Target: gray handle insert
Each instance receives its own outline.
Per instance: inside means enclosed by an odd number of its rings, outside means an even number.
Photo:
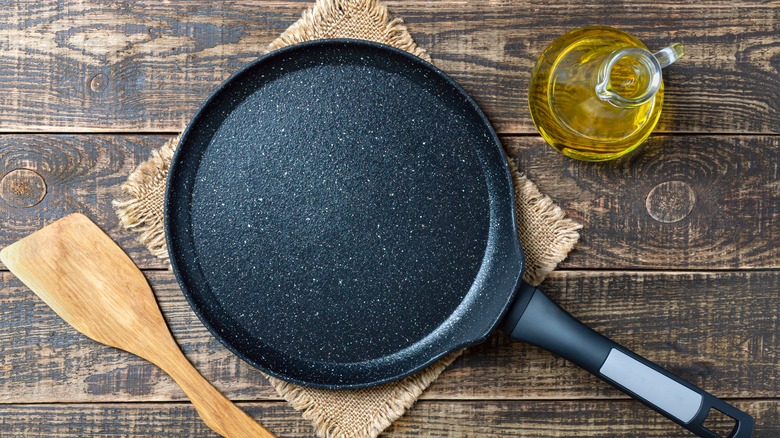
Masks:
[[[675,417],[684,423],[688,423],[694,419],[700,410],[703,399],[701,395],[659,372],[618,350],[613,348],[599,371],[604,376],[640,396],[668,414]]]

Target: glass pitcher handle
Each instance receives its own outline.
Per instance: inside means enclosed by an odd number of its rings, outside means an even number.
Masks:
[[[684,54],[684,46],[680,43],[673,43],[673,44],[653,54],[658,61],[661,67],[664,68],[672,64]]]

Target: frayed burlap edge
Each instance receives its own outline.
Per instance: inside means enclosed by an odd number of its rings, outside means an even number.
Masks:
[[[163,220],[165,184],[167,180],[168,170],[179,141],[178,136],[167,142],[159,149],[152,152],[152,157],[138,167],[121,187],[122,191],[129,197],[125,201],[113,201],[113,205],[124,228],[133,230],[140,234],[139,239],[150,251],[154,256],[167,261],[168,255]]]
[[[537,286],[564,260],[580,239],[579,231],[583,226],[572,219],[566,217],[565,212],[549,197],[541,193],[536,185],[521,173],[513,161],[509,159],[509,165],[515,189],[515,207],[519,239],[525,251],[526,263],[523,279],[529,284]]]
[[[289,27],[274,41],[269,46],[269,50],[273,50],[297,43],[319,39],[342,38],[351,38],[364,39],[382,43],[404,50],[427,61],[431,61],[429,54],[414,41],[401,18],[392,18],[386,6],[381,2],[374,0],[317,0],[315,4],[302,13],[301,18]],[[358,14],[370,21],[364,22],[354,18]]]
[[[317,436],[330,438],[335,437],[351,438],[364,437],[376,437],[413,406],[424,390],[433,383],[444,370],[466,350],[460,350],[446,356],[423,370],[398,382],[385,385],[392,396],[384,401],[384,409],[380,409],[380,414],[369,423],[360,428],[349,430],[343,430],[341,425],[333,423],[318,406],[317,402],[310,393],[317,391],[325,393],[331,391],[306,388],[271,377],[268,379],[278,392],[297,410],[302,412],[303,418],[310,420],[314,425]],[[342,390],[343,397],[349,397],[349,393],[363,390]]]

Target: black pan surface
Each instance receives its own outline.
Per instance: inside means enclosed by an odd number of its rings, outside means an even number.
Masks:
[[[327,40],[296,45],[268,54],[231,77],[204,103],[185,131],[171,167],[166,196],[165,223],[172,266],[188,300],[205,325],[226,346],[249,363],[281,379],[316,387],[343,388],[374,385],[407,376],[459,347],[481,342],[495,327],[513,297],[523,268],[522,250],[517,240],[513,207],[513,189],[504,153],[493,129],[473,100],[454,81],[430,64],[399,50],[375,43],[347,40]]]

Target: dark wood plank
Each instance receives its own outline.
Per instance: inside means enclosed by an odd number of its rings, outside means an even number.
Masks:
[[[154,436],[159,437],[219,437],[200,420],[191,403],[159,403],[157,404],[98,404],[76,405],[0,405],[0,435],[7,437],[51,436],[68,437],[99,436],[104,437]],[[265,403],[239,404],[240,407],[280,437],[314,437],[313,429],[310,422],[302,418],[301,414],[295,411],[284,402],[267,402]]]
[[[563,266],[569,268],[629,269],[711,269],[780,268],[780,191],[778,170],[780,166],[780,138],[771,136],[655,136],[639,151],[626,159],[604,164],[584,163],[566,158],[549,147],[538,137],[503,137],[504,145],[522,170],[573,217],[585,225],[580,242]],[[70,212],[83,212],[92,218],[127,250],[142,268],[165,268],[160,261],[150,256],[132,233],[121,228],[110,201],[120,195],[120,186],[137,164],[147,159],[152,149],[164,144],[171,136],[95,135],[0,135],[0,219],[4,226],[0,238],[0,246],[5,246]],[[41,201],[30,206],[41,194],[37,174],[46,190]]]
[[[775,314],[780,305],[780,272],[665,273],[593,272],[570,271],[555,273],[543,287],[567,309],[590,325],[683,377],[723,397],[780,397],[780,325]],[[91,341],[74,331],[9,273],[0,275],[0,403],[152,401],[183,400],[183,394],[160,370],[138,358]],[[583,371],[544,351],[497,335],[456,361],[423,397],[431,399],[489,399],[624,398],[622,394]],[[155,272],[148,275],[173,333],[189,358],[204,375],[231,398],[246,400],[274,400],[279,398],[260,373],[230,353],[208,333],[186,303],[169,272]]]
[[[628,401],[566,401],[513,401],[509,402],[491,401],[457,402],[420,402],[406,415],[389,428],[384,436],[393,437],[446,437],[459,436],[482,437],[488,436],[539,437],[647,437],[689,437],[693,435],[660,415],[650,411],[638,402]],[[776,401],[733,401],[738,408],[751,413],[758,424],[753,437],[774,438],[780,431],[780,403]]]
[[[180,131],[202,100],[225,78],[264,51],[268,43],[298,18],[311,1],[212,1],[168,2],[146,1],[113,3],[51,0],[28,2],[16,0],[0,10],[0,67],[4,78],[0,83],[0,131]],[[577,27],[593,24],[615,25],[633,33],[655,50],[675,40],[686,45],[687,56],[664,72],[667,79],[666,109],[658,129],[673,132],[726,132],[779,133],[780,91],[777,61],[780,5],[775,2],[685,1],[640,2],[628,5],[618,0],[584,3],[572,0],[554,3],[535,1],[447,1],[433,2],[388,1],[391,11],[406,20],[416,40],[430,51],[436,63],[472,92],[502,133],[534,132],[526,104],[528,79],[536,59],[555,37]]]
[[[476,401],[467,402],[447,401],[421,401],[384,433],[382,437],[451,437],[455,436],[484,437],[514,436],[531,437],[633,437],[640,436],[649,438],[690,437],[688,432],[636,402],[630,401]],[[164,404],[143,404],[63,405],[0,405],[0,432],[5,437],[49,436],[76,437],[98,435],[105,437],[136,436],[170,436],[209,437],[216,436],[202,424],[191,405],[174,403]],[[241,403],[241,407],[281,437],[313,437],[313,431],[308,421],[281,401],[258,403]],[[754,415],[757,423],[754,438],[775,438],[780,432],[780,402],[773,400],[734,401],[736,406]]]
[[[611,269],[710,269],[779,268],[780,261],[780,137],[654,136],[637,151],[622,159],[605,163],[585,163],[569,159],[550,148],[539,137],[520,137],[504,138],[504,145],[518,165],[539,188],[558,203],[570,216],[584,225],[579,243],[561,267]]]
[[[94,220],[117,241],[130,255],[138,265],[148,268],[163,268],[163,264],[151,255],[137,240],[137,233],[122,228],[111,204],[117,197],[124,197],[119,188],[135,168],[150,157],[152,151],[163,145],[171,137],[161,136],[23,135],[0,135],[0,221],[2,228],[0,235],[0,246],[5,246],[19,239],[69,213],[82,212]]]

